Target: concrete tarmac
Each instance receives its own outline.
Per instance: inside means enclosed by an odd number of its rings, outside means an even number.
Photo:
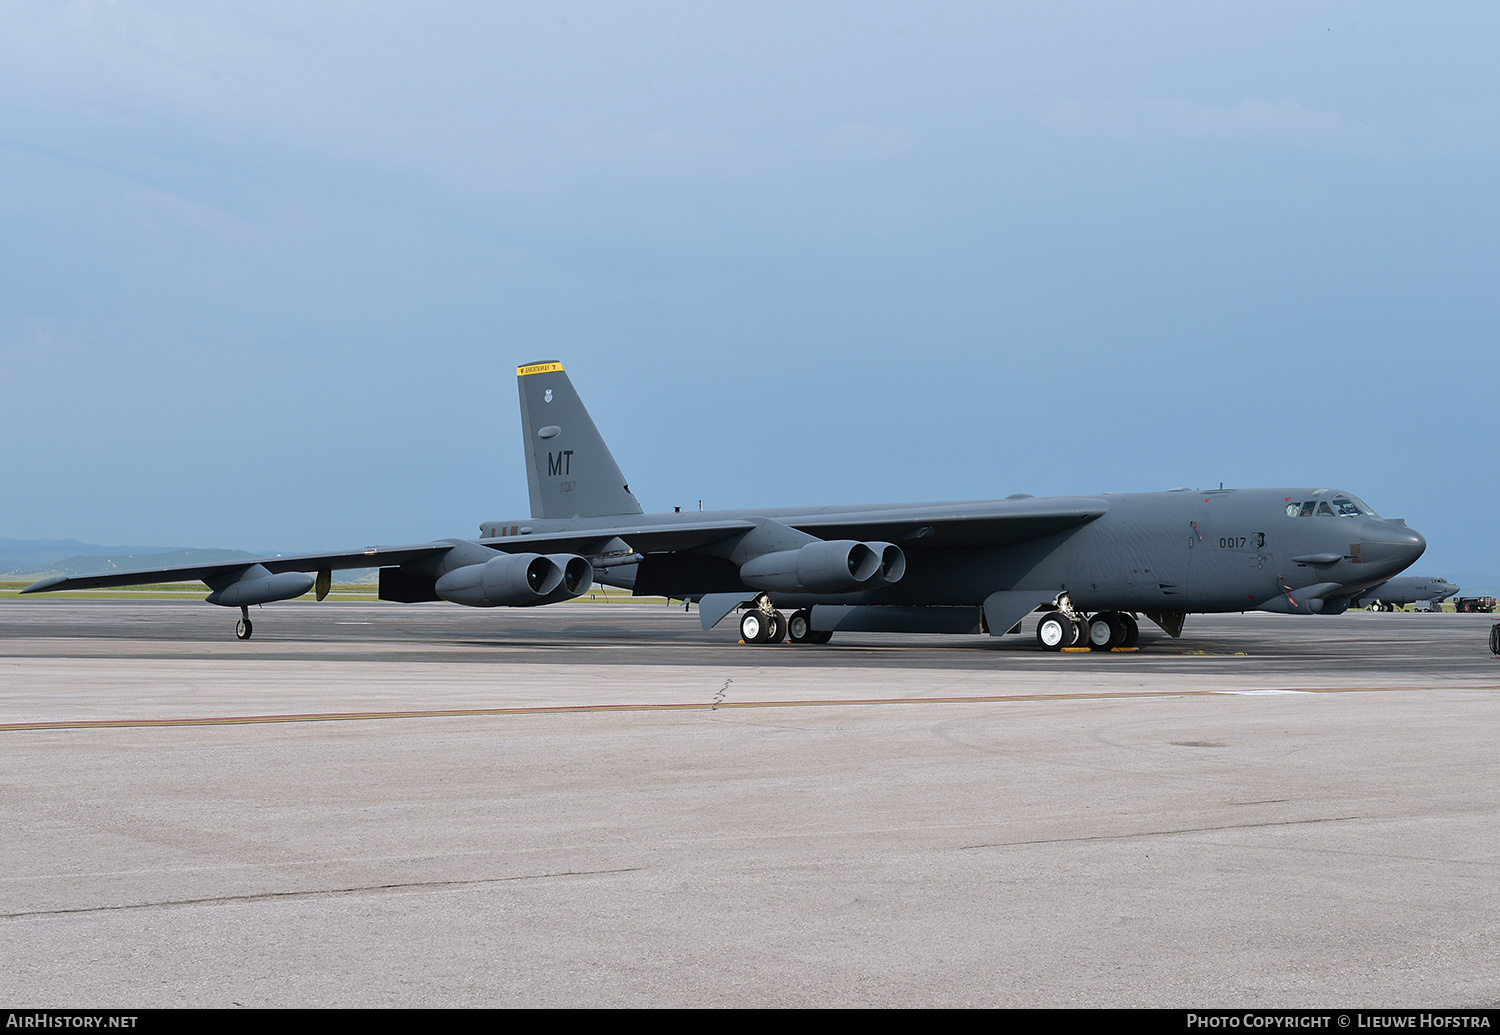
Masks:
[[[474,611],[444,605],[280,604],[254,611],[255,639],[233,640],[234,612],[192,602],[0,600],[0,901],[0,1001],[10,1006],[1494,1006],[1500,1003],[1500,665],[1487,652],[1488,615],[1190,616],[1182,640],[1151,634],[1137,654],[1041,654],[1031,636],[967,637],[840,635],[827,647],[742,647],[729,623],[703,634],[695,612],[617,603]]]

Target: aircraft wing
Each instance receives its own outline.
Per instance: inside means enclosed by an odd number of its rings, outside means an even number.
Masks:
[[[443,553],[452,548],[453,543],[440,542],[413,546],[373,547],[335,553],[247,558],[233,561],[70,576],[59,576],[43,579],[21,590],[22,594],[71,589],[84,589],[200,580],[205,581],[259,564],[273,574],[283,572],[357,569],[399,564]]]
[[[793,514],[772,512],[768,517],[822,539],[878,540],[896,543],[904,549],[1015,545],[1052,535],[1084,525],[1108,512],[1108,501],[1094,497],[1057,500],[1037,499],[863,507],[822,508]],[[760,520],[749,516],[705,521],[685,515],[683,521],[608,524],[602,521],[586,528],[480,539],[481,544],[507,552],[569,551],[589,554],[603,551],[603,544],[617,537],[636,552],[687,551],[707,546],[754,529]]]
[[[616,538],[624,540],[633,551],[641,552],[682,551],[707,546],[753,529],[758,522],[732,519],[719,521],[677,522],[660,524],[602,525],[590,528],[479,539],[480,544],[505,552],[575,552],[589,555],[602,551],[607,543]]]
[[[821,539],[885,540],[909,549],[1015,545],[1073,529],[1106,514],[1109,504],[1103,499],[1081,498],[1061,500],[1044,499],[966,503],[827,508],[772,517]],[[333,553],[263,557],[202,564],[40,579],[20,592],[31,593],[212,579],[259,564],[271,573],[356,569],[397,565],[441,554],[453,548],[452,541],[402,546],[373,547]],[[590,555],[603,551],[617,537],[636,552],[688,551],[705,547],[753,529],[759,522],[751,517],[701,520],[684,515],[684,520],[611,524],[601,521],[591,527],[480,539],[481,544],[505,552],[576,552]]]
[[[1017,545],[1066,531],[1093,521],[1107,512],[1109,504],[1103,499],[1076,498],[1060,500],[1045,499],[947,504],[928,504],[902,508],[875,509],[862,513],[828,513],[787,521],[794,527],[823,539],[879,540],[895,543],[904,549],[999,546]]]

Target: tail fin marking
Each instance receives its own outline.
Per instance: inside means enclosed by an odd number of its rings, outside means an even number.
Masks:
[[[525,445],[531,512],[533,518],[590,517],[639,514],[643,511],[559,361],[526,364],[517,368],[523,438]]]

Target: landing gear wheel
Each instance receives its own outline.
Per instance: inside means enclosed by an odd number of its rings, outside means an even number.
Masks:
[[[811,633],[809,641],[814,644],[826,644],[831,641],[833,633],[830,629],[830,631],[816,631]]]
[[[253,623],[247,618],[242,618],[237,621],[235,633],[238,639],[243,640],[249,640],[253,632]]]
[[[1112,612],[1104,612],[1093,617],[1088,626],[1088,645],[1091,650],[1099,652],[1108,652],[1123,644],[1126,630],[1118,615]]]
[[[1043,616],[1038,625],[1036,635],[1038,644],[1044,651],[1059,652],[1064,648],[1072,645],[1078,638],[1078,631],[1072,620],[1060,612],[1053,611]]]
[[[742,640],[748,644],[758,644],[768,641],[771,627],[766,615],[757,609],[745,612],[740,622]]]
[[[773,611],[769,618],[769,629],[766,638],[767,643],[784,643],[787,635],[787,620],[778,612]]]
[[[787,621],[787,629],[791,643],[800,644],[814,642],[812,638],[815,634],[811,627],[810,620],[810,610],[802,609],[793,613]]]
[[[1127,613],[1119,613],[1118,615],[1124,629],[1124,636],[1119,646],[1126,648],[1136,648],[1139,640],[1139,627],[1134,617]]]
[[[1072,621],[1074,632],[1073,642],[1068,646],[1076,648],[1087,648],[1089,644],[1089,619],[1086,615]]]

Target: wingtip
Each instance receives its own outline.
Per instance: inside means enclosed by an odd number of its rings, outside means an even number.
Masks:
[[[65,583],[68,577],[66,576],[53,576],[38,581],[20,590],[20,594],[25,594],[37,592],[43,592]]]

